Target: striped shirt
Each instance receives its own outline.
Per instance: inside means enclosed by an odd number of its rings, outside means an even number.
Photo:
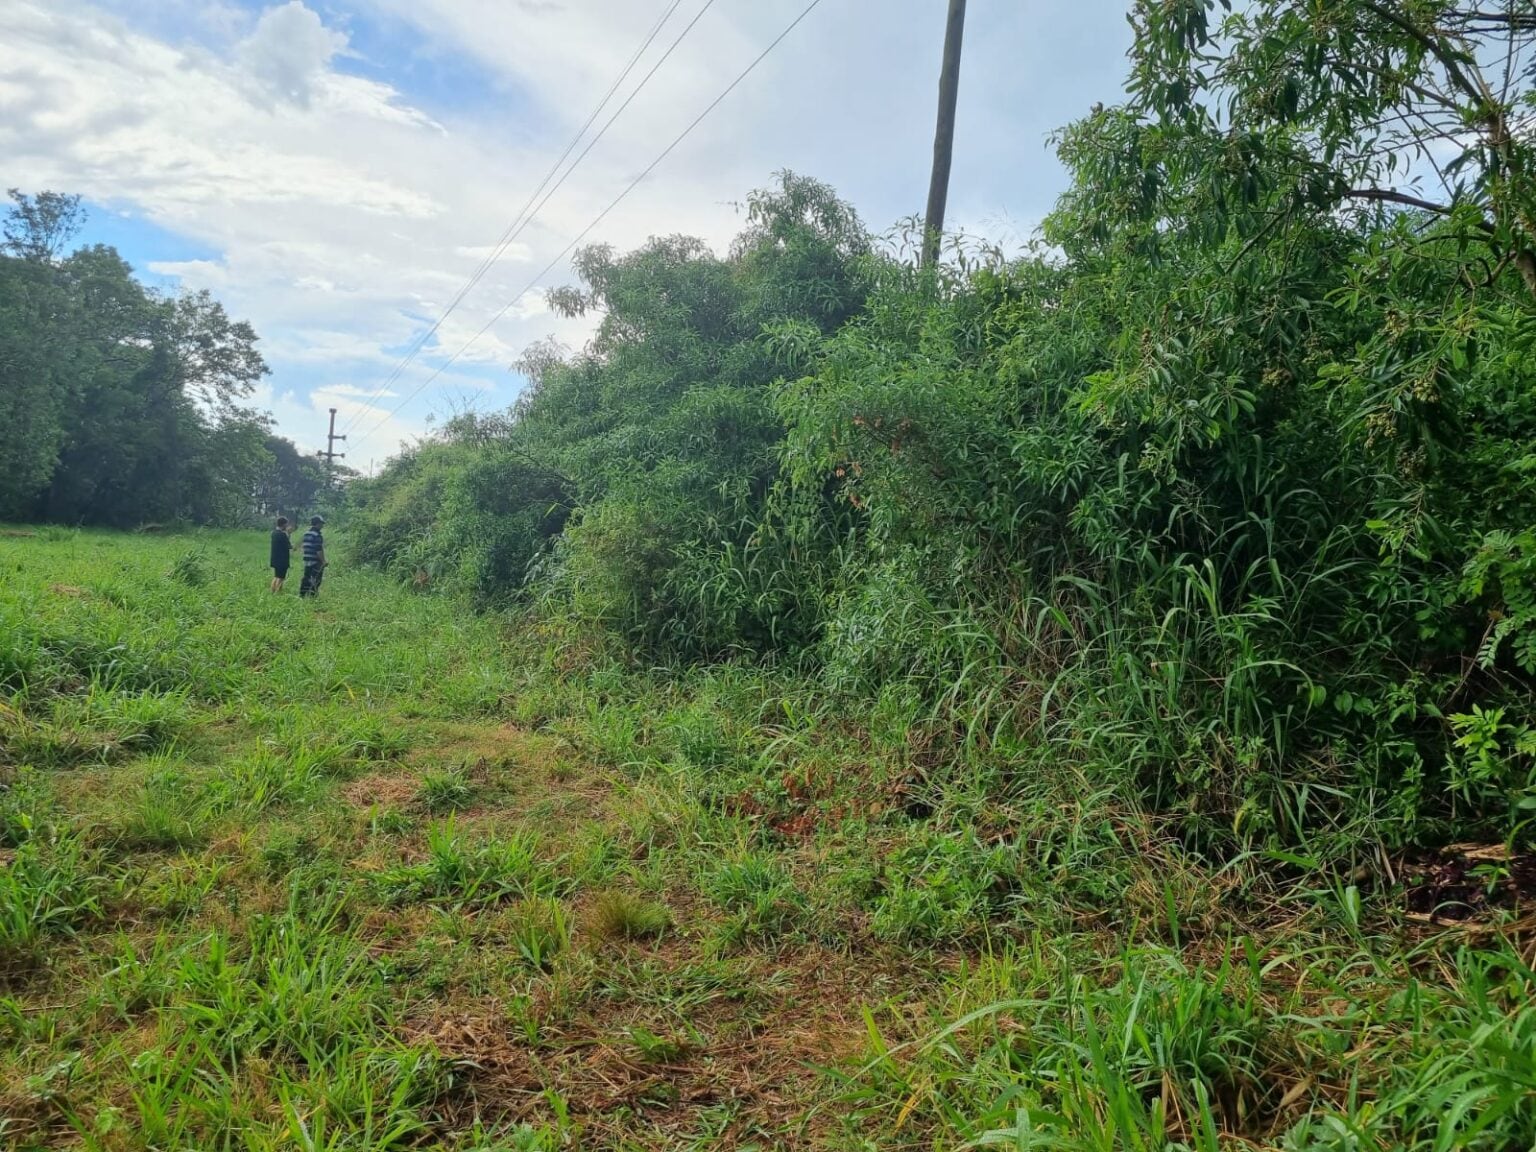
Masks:
[[[319,564],[324,545],[322,533],[318,529],[312,528],[302,536],[301,544],[303,560],[306,566],[313,566]]]

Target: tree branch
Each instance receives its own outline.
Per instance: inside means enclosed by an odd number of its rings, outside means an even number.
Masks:
[[[1504,25],[1514,29],[1528,30],[1536,29],[1536,15],[1488,12],[1477,10],[1455,10],[1446,14],[1447,19],[1463,22],[1472,22]]]
[[[1343,194],[1344,198],[1393,203],[1416,208],[1442,215],[1450,215],[1451,209],[1447,206],[1404,193],[1389,189],[1366,188],[1346,190]]]
[[[1394,26],[1414,40],[1444,68],[1447,74],[1472,100],[1481,100],[1483,95],[1476,86],[1468,79],[1458,63],[1438,40],[1388,4],[1378,3],[1374,0],[1361,0],[1362,7]]]

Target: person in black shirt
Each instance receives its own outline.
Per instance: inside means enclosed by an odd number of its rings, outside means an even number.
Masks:
[[[275,594],[281,592],[290,567],[291,551],[291,527],[286,517],[279,517],[271,535],[270,552],[270,563],[273,573],[270,590]]]

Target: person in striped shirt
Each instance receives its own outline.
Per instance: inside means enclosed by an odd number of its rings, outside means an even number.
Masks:
[[[300,587],[300,597],[312,597],[318,594],[324,570],[327,564],[322,529],[324,522],[318,515],[311,518],[309,530],[302,536],[301,549],[304,569]]]

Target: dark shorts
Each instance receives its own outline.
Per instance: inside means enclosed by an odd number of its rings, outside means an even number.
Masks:
[[[280,579],[285,579],[289,571],[289,564],[273,565],[272,568],[275,578]]]

